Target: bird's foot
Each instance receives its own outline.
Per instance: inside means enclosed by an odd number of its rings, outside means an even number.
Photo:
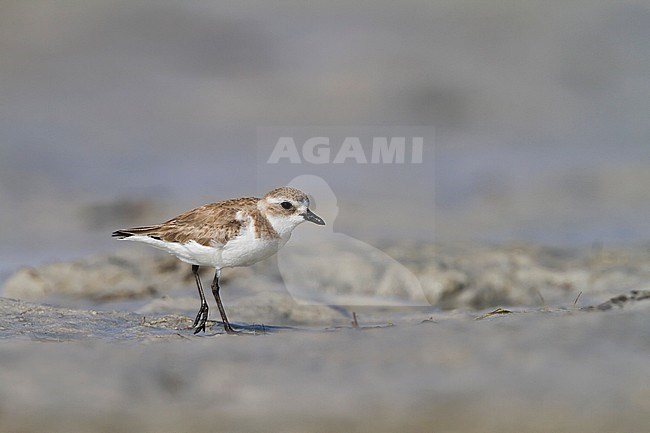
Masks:
[[[206,304],[202,304],[198,313],[192,326],[194,329],[194,335],[201,331],[205,332],[205,328],[208,316],[209,309],[207,303]]]
[[[227,320],[226,322],[223,322],[223,326],[226,333],[229,334],[233,335],[236,334],[240,334],[243,332],[234,330]]]

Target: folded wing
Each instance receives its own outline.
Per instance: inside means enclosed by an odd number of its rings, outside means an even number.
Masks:
[[[192,240],[204,246],[212,246],[216,243],[223,245],[239,234],[243,224],[246,222],[246,218],[242,218],[240,211],[248,209],[255,211],[258,198],[244,198],[209,204],[191,210],[162,224],[118,230],[112,233],[112,236],[122,239],[137,235],[150,237],[159,240],[184,244]]]

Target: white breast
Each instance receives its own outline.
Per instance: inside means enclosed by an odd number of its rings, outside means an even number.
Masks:
[[[249,222],[238,236],[228,242],[223,248],[221,255],[222,266],[227,267],[248,266],[269,257],[274,254],[289,240],[290,234],[280,238],[274,238],[268,239],[257,237],[253,225]]]

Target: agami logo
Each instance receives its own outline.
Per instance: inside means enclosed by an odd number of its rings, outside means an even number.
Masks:
[[[297,144],[293,137],[284,136],[278,139],[267,161],[270,164],[276,164],[280,162],[288,162],[294,164],[306,163],[313,164],[342,164],[346,163],[367,164],[421,164],[423,159],[423,137],[373,137],[364,141],[360,137],[352,136],[345,137],[341,142],[334,142],[328,137],[321,136],[309,138]]]

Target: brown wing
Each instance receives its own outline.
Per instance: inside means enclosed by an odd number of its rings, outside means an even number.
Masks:
[[[156,239],[172,242],[185,243],[193,240],[202,245],[209,246],[215,243],[224,244],[237,235],[245,221],[237,218],[237,212],[242,211],[248,213],[256,211],[257,198],[242,198],[204,205],[189,211],[159,225],[127,229],[114,232],[113,236],[123,238],[135,235],[146,235]]]

